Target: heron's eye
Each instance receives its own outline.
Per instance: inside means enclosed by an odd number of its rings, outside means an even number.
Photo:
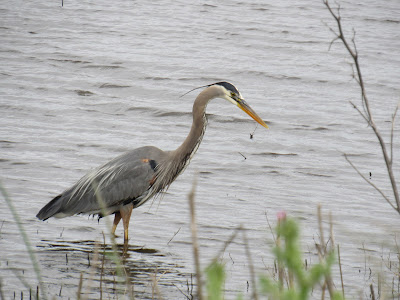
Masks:
[[[230,92],[232,93],[230,94],[232,98],[235,98],[235,93],[234,92]]]

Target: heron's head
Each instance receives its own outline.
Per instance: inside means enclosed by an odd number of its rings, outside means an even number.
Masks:
[[[268,128],[267,124],[260,118],[257,114],[247,103],[243,98],[242,96],[236,87],[232,84],[228,82],[219,82],[212,85],[217,86],[218,86],[222,93],[221,97],[227,100],[233,104],[236,105],[251,117],[258,123],[263,126],[263,127]]]

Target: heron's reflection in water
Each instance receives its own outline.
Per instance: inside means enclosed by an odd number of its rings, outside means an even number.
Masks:
[[[42,240],[38,247],[37,253],[42,267],[43,279],[48,287],[50,297],[56,296],[60,299],[66,299],[79,293],[89,299],[112,298],[122,295],[132,298],[146,299],[163,298],[168,298],[168,295],[175,295],[178,290],[191,290],[190,284],[191,274],[186,272],[184,267],[175,264],[165,263],[165,255],[158,250],[135,245],[111,245],[89,240],[75,241],[61,241]]]

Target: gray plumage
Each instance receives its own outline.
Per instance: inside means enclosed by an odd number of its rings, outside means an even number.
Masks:
[[[87,174],[71,187],[56,197],[41,209],[37,215],[40,220],[46,220],[51,217],[65,217],[77,214],[98,214],[99,216],[115,214],[113,234],[120,219],[124,219],[125,242],[128,237],[128,225],[132,209],[141,205],[160,192],[166,189],[187,166],[200,145],[207,124],[206,115],[206,107],[209,101],[215,98],[223,98],[236,105],[264,127],[268,128],[264,121],[257,115],[243,99],[238,90],[232,84],[225,82],[220,82],[208,86],[199,94],[193,105],[193,123],[189,134],[180,147],[173,151],[166,152],[152,146],[142,147],[125,153],[117,157]]]
[[[92,214],[107,215],[119,210],[124,205],[131,203],[136,207],[141,205],[159,190],[151,189],[151,182],[156,173],[157,165],[163,162],[168,155],[167,153],[155,147],[150,146],[146,146],[125,153],[88,173],[83,177],[74,185],[55,198],[50,202],[38,213],[37,217],[43,221],[53,216],[58,217],[65,217],[77,214]],[[101,208],[98,197],[104,200],[106,211],[101,211]]]

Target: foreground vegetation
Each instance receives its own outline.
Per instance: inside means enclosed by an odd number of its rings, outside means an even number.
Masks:
[[[205,270],[200,267],[199,260],[199,251],[196,238],[197,234],[194,205],[194,189],[189,197],[193,209],[191,209],[193,245],[194,258],[196,265],[197,286],[194,287],[195,292],[183,293],[187,299],[206,299],[215,300],[224,299],[224,286],[226,278],[224,264],[220,257],[229,245],[242,234],[244,249],[247,255],[250,272],[252,290],[251,296],[254,300],[265,296],[269,299],[309,299],[312,293],[317,293],[318,288],[323,296],[327,290],[331,299],[343,299],[342,293],[335,290],[330,271],[337,261],[332,236],[325,242],[320,209],[319,211],[320,231],[320,240],[316,247],[319,257],[319,263],[309,266],[305,266],[300,243],[299,225],[293,218],[287,218],[283,212],[278,217],[278,222],[273,233],[275,244],[274,251],[276,266],[276,276],[264,275],[259,276],[255,274],[245,229],[241,227],[234,231],[232,235],[218,254]],[[91,260],[88,278],[83,278],[83,272],[77,285],[76,299],[87,298],[87,293],[94,285],[93,279],[98,272],[103,273],[105,259],[111,262],[114,267],[118,283],[114,289],[114,294],[107,296],[122,297],[129,299],[134,299],[135,295],[132,283],[128,273],[125,269],[124,262],[125,248],[120,249],[112,238],[112,245],[107,247],[104,243],[102,252],[100,243],[94,247]],[[0,189],[8,204],[25,242],[33,268],[37,276],[38,283],[36,287],[29,286],[23,278],[19,278],[30,292],[29,299],[48,299],[54,296],[48,295],[35,254],[16,211],[4,188]],[[153,297],[161,299],[163,295],[159,294],[156,280],[153,284]],[[100,286],[94,289],[100,291],[100,298],[102,298],[102,287],[106,285],[100,278]],[[0,284],[0,294],[4,299],[2,288]],[[239,294],[238,299],[243,298]]]
[[[318,293],[317,289],[320,289],[319,293],[324,300],[325,291],[327,288],[331,299],[339,300],[344,298],[341,292],[335,290],[332,279],[331,270],[335,262],[335,251],[326,249],[326,243],[316,245],[320,257],[320,261],[309,268],[305,266],[299,239],[300,239],[298,222],[291,218],[287,218],[283,213],[279,218],[275,231],[276,235],[274,253],[276,262],[278,266],[276,270],[278,280],[268,275],[261,275],[259,279],[259,288],[255,289],[257,285],[253,281],[253,289],[252,298],[257,299],[265,296],[269,299],[284,300],[284,299],[299,300],[311,299],[311,293]],[[207,295],[206,299],[219,300],[224,299],[223,294],[223,286],[225,277],[223,264],[215,261],[207,268]]]

